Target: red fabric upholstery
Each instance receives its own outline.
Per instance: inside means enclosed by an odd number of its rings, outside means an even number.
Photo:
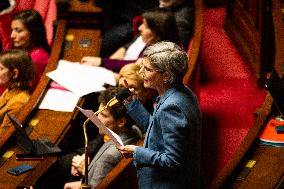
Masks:
[[[143,17],[140,15],[136,16],[133,18],[132,24],[133,34],[134,37],[139,34],[139,29],[138,29],[140,25],[141,25],[143,21]]]

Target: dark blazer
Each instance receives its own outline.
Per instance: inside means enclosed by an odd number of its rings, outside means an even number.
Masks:
[[[136,167],[139,186],[140,189],[149,188],[167,188],[171,189],[180,188],[200,188],[200,170],[201,138],[201,114],[196,96],[188,89],[184,85],[169,89],[163,96],[158,97],[158,104],[152,115],[148,113],[139,101],[135,100],[127,105],[128,113],[137,123],[141,128],[143,130],[147,131],[143,147],[137,147],[133,155],[133,160]]]

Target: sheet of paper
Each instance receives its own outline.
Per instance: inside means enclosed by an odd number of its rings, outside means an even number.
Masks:
[[[109,84],[115,86],[116,82],[113,72],[102,67],[99,67],[84,65],[74,62],[64,60],[60,60],[57,69],[53,71],[46,74],[49,77],[65,88],[81,96],[94,92],[105,90],[103,86],[105,84]]]
[[[68,112],[72,112],[76,106],[80,97],[80,96],[69,91],[57,89],[50,88],[45,95],[39,107],[39,109],[46,109],[58,111]]]
[[[123,146],[123,143],[121,139],[118,135],[108,128],[100,121],[92,110],[87,110],[77,106],[78,109],[88,118],[105,134],[117,145],[119,146]]]

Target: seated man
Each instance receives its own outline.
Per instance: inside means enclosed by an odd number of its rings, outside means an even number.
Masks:
[[[124,106],[122,102],[118,102],[106,110],[102,111],[98,116],[98,118],[103,124],[116,133],[120,136],[124,144],[135,144],[139,140],[139,136],[137,132],[133,129],[133,122],[128,115]],[[123,157],[120,152],[116,149],[115,145],[111,139],[106,141],[106,137],[104,137],[105,143],[99,148],[94,157],[89,165],[88,176],[89,183],[93,189],[102,180]],[[41,183],[36,184],[36,188],[60,188],[60,185],[54,186],[55,182],[61,182],[65,178],[60,177],[60,172],[51,172],[49,170],[50,177],[45,176],[44,178],[41,178]],[[84,154],[82,155],[78,155],[73,157],[72,162],[71,174],[76,177],[77,176],[83,176],[85,171],[83,170],[84,166]],[[118,92],[122,88],[114,87],[109,87],[106,91],[102,91],[99,96],[98,99],[100,105],[99,109],[103,108]],[[81,188],[81,181],[77,181],[73,182],[65,183],[65,188],[75,189],[76,188]],[[104,135],[100,130],[99,134]],[[56,179],[54,174],[58,174]],[[71,162],[70,165],[71,168]]]

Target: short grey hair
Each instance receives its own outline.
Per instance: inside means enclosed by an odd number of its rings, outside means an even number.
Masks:
[[[183,78],[187,71],[188,67],[188,57],[186,52],[176,44],[172,42],[166,41],[162,41],[154,44],[146,48],[143,54],[143,57],[149,59],[150,63],[157,71],[162,73],[166,72],[170,75],[169,84],[172,85],[180,83],[182,83]]]

